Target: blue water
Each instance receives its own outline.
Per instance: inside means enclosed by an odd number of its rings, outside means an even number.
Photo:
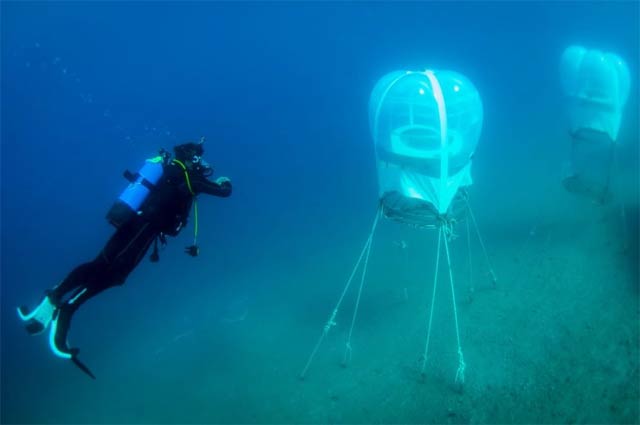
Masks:
[[[1,423],[287,423],[291,422],[522,423],[545,422],[638,423],[638,126],[639,6],[638,2],[301,3],[2,2],[1,161]],[[471,280],[462,236],[455,250],[460,324],[469,372],[464,390],[452,386],[456,364],[449,295],[442,284],[441,332],[427,379],[421,381],[419,370],[435,256],[433,235],[385,222],[372,249],[371,268],[354,333],[353,360],[346,370],[339,367],[353,304],[353,294],[303,383],[297,379],[366,239],[378,200],[375,155],[368,125],[368,98],[377,79],[394,69],[453,69],[466,75],[481,93],[485,119],[474,163],[472,201],[498,280],[497,288],[487,284],[482,253],[476,245]],[[125,183],[122,174],[159,150],[206,136],[206,155],[217,174],[232,178],[233,197],[200,199],[200,258],[184,256],[192,228],[170,241],[157,265],[145,260],[123,286],[107,291],[84,305],[74,319],[70,339],[99,378],[94,382],[49,352],[46,337],[28,337],[15,314],[16,305],[36,303],[44,290],[60,282],[76,264],[94,258],[112,232],[104,216]],[[561,52],[573,43],[615,52],[628,62],[633,84],[621,128],[616,203],[603,207],[574,199],[558,183],[569,151],[558,70]]]

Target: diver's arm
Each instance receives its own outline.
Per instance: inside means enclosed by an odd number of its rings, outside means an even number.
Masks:
[[[198,177],[193,180],[192,184],[193,188],[196,193],[203,193],[212,195],[220,197],[226,197],[230,196],[232,191],[232,187],[231,182],[227,179],[221,178],[216,181],[211,181],[206,178],[202,177]]]

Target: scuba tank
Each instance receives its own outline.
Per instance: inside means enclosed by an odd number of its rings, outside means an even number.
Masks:
[[[162,150],[159,156],[147,159],[141,169],[135,175],[128,170],[124,172],[124,176],[130,183],[122,192],[107,214],[106,218],[112,225],[118,228],[130,221],[132,218],[139,214],[139,210],[151,191],[160,180],[163,174],[163,167],[169,155],[166,151]]]

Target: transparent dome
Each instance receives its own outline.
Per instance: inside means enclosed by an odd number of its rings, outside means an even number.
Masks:
[[[397,71],[388,74],[379,80],[372,93],[369,105],[369,114],[371,131],[376,147],[378,158],[385,161],[422,168],[424,172],[440,174],[441,159],[445,158],[451,173],[468,163],[476,147],[481,130],[483,115],[482,104],[478,92],[469,80],[456,72],[448,71]]]
[[[617,55],[596,50],[589,50],[580,46],[570,46],[563,52],[560,71],[563,90],[569,101],[569,116],[572,134],[582,130],[592,130],[608,134],[612,140],[616,140],[621,122],[623,109],[628,97],[630,89],[630,75],[626,63]]]
[[[458,194],[459,189],[471,185],[471,158],[476,148],[482,127],[483,111],[481,100],[477,91],[469,80],[455,71],[396,71],[383,76],[373,89],[369,105],[370,126],[376,149],[380,199],[386,216],[408,224],[420,226],[431,226],[434,220],[445,215],[455,215],[452,205]]]

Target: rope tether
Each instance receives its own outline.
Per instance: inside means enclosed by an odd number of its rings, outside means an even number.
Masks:
[[[360,285],[358,291],[357,297],[351,324],[346,344],[345,352],[343,360],[343,367],[350,361],[351,355],[351,340],[355,322],[359,307],[362,292],[364,284],[369,261],[373,237],[377,224],[380,214],[378,213],[374,222],[369,238],[369,243],[367,248],[363,270],[362,272]]]
[[[459,365],[456,374],[455,382],[462,384],[464,383],[464,371],[466,365],[464,361],[460,340],[457,309],[454,286],[453,279],[448,242],[446,238],[444,238],[444,243],[448,266],[450,286],[451,288],[452,300],[454,315],[457,344],[458,346],[457,350],[459,358]]]
[[[497,279],[486,249],[481,235],[474,215],[469,202],[465,197],[465,200],[469,213],[474,225],[480,244],[482,248],[485,259],[491,275],[492,280],[492,284],[495,286],[497,283]]]
[[[437,284],[440,258],[441,246],[441,240],[443,231],[441,227],[438,231],[438,239],[436,261],[434,276],[432,298],[429,318],[428,327],[427,337],[425,345],[425,349],[423,355],[421,373],[424,376],[425,369],[427,361],[430,338],[432,326],[433,316],[435,301],[435,297]]]
[[[455,379],[456,383],[464,384],[464,372],[466,365],[464,361],[460,340],[457,309],[455,295],[449,248],[447,234],[448,230],[443,226],[439,228],[438,236],[438,240],[432,297],[425,347],[422,359],[421,374],[424,378],[426,365],[428,358],[428,351],[430,343],[436,292],[438,277],[441,248],[444,242],[445,251],[447,262],[449,279],[451,290],[457,346],[457,351],[459,359],[459,363]]]
[[[300,375],[300,379],[304,379],[309,368],[321,344],[331,328],[337,324],[335,320],[339,309],[359,267],[362,262],[366,254],[367,258],[365,262],[365,267],[361,281],[357,304],[359,301],[360,295],[362,288],[370,251],[370,247],[372,242],[374,233],[376,229],[381,213],[381,207],[379,207],[376,213],[373,225],[362,250],[347,282],[335,307],[332,311],[328,319],[318,340],[313,349],[303,370]],[[348,345],[347,346],[350,350],[350,338],[351,332],[350,330]],[[355,312],[354,314],[351,331],[353,328],[353,324],[355,321]]]

